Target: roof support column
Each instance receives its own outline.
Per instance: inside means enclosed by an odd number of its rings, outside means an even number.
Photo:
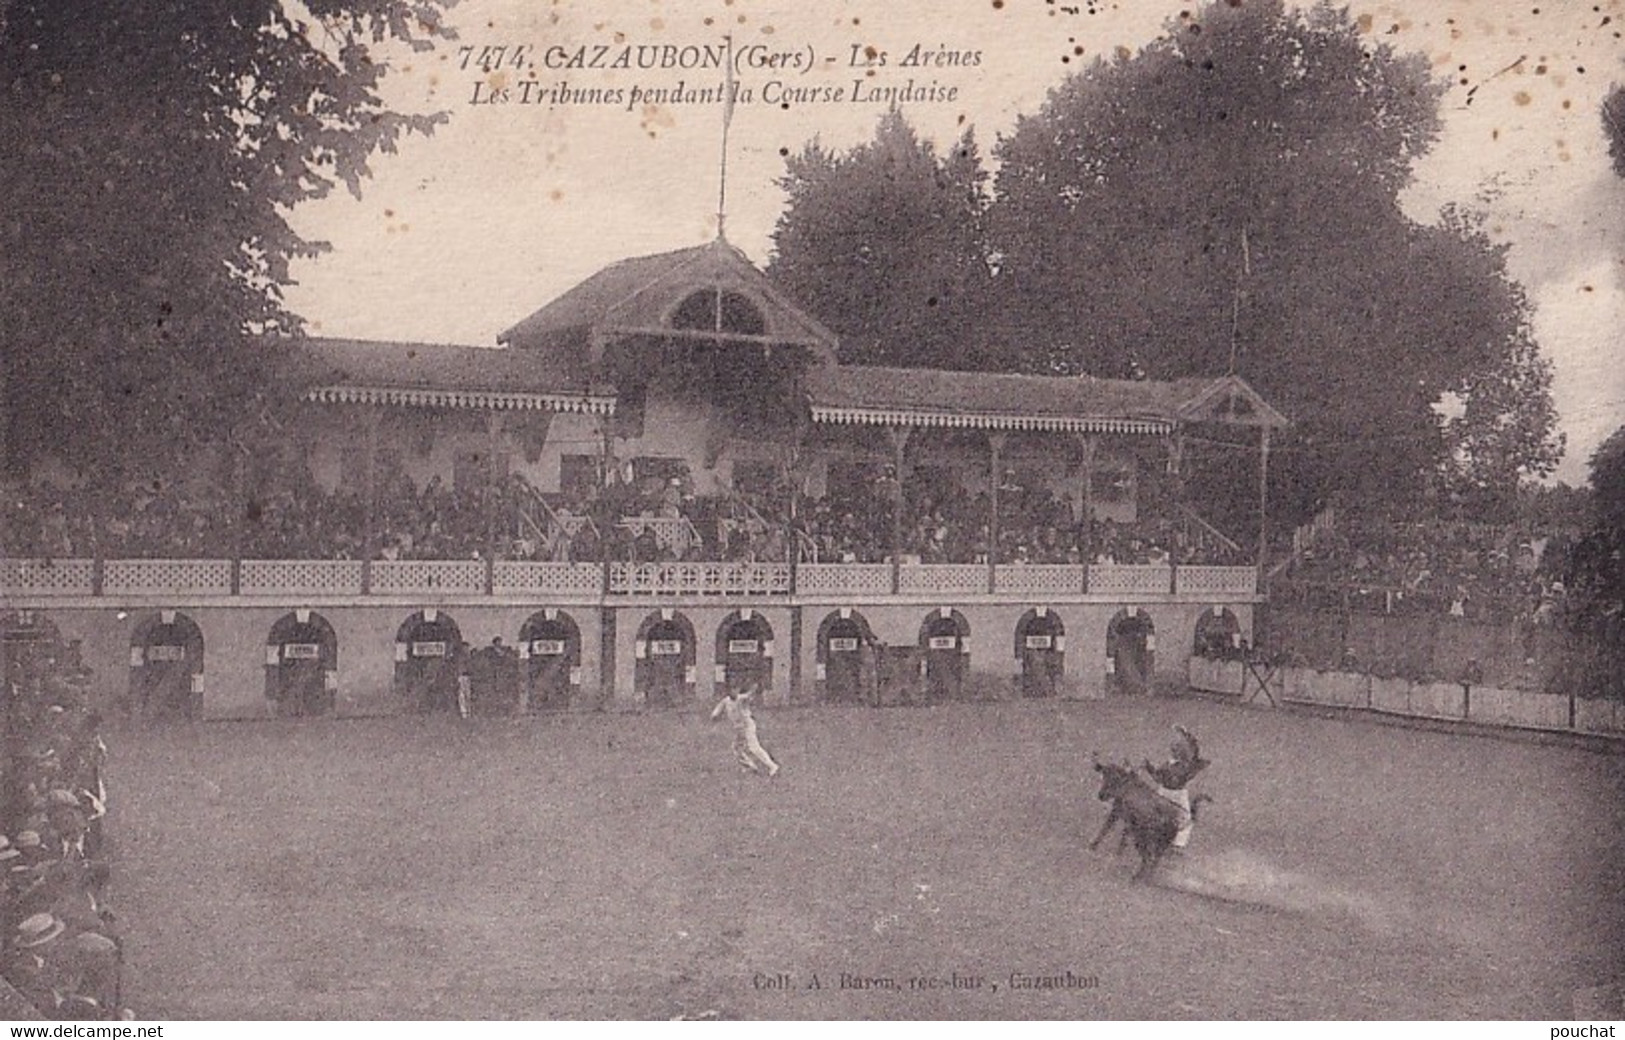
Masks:
[[[372,561],[378,556],[377,507],[377,462],[380,410],[377,406],[362,405],[363,443],[363,536],[362,557],[363,563],[362,594],[370,593]]]
[[[1185,540],[1178,532],[1188,530],[1183,462],[1185,443],[1182,428],[1175,427],[1162,437],[1166,453],[1166,474],[1164,502],[1160,504],[1174,522],[1175,542],[1167,547],[1171,563],[1177,565],[1180,555],[1178,551],[1179,543]]]
[[[989,446],[989,486],[990,514],[988,527],[989,533],[987,558],[988,568],[988,590],[991,594],[995,589],[996,570],[1000,541],[1000,512],[999,491],[1001,480],[1001,455],[1009,435],[1001,431],[989,431],[987,438]]]
[[[885,431],[893,456],[893,479],[889,488],[891,519],[890,553],[893,565],[892,572],[892,590],[894,594],[898,591],[902,535],[902,517],[904,501],[905,459],[906,446],[913,432],[913,427],[895,427],[887,426]]]
[[[1262,587],[1267,562],[1268,512],[1268,475],[1271,433],[1270,427],[1263,424],[1260,428],[1259,509],[1258,557],[1259,579]]]
[[[1088,564],[1093,560],[1092,529],[1093,486],[1094,465],[1098,450],[1098,438],[1092,434],[1075,435],[1079,451],[1076,464],[1073,503],[1074,520],[1083,537],[1080,552],[1083,563]]]
[[[493,410],[486,414],[487,441],[486,518],[487,522],[486,551],[486,593],[492,592],[493,563],[496,558],[504,519],[501,515],[502,496],[501,489],[503,475],[500,468],[500,451],[502,444],[503,422],[501,413]]]

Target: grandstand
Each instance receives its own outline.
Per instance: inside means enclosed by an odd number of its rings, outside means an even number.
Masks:
[[[1270,435],[1287,420],[1235,375],[1162,382],[840,366],[835,336],[784,298],[740,252],[723,241],[615,263],[512,327],[490,348],[331,340],[270,342],[282,381],[298,390],[280,444],[202,464],[195,486],[76,490],[39,480],[8,493],[0,589],[8,608],[44,613],[82,648],[108,694],[220,716],[310,712],[387,713],[441,704],[478,660],[510,659],[528,705],[625,708],[691,702],[721,687],[761,684],[769,701],[873,700],[896,674],[927,699],[992,695],[1091,696],[1147,690],[1160,675],[1181,676],[1201,625],[1219,624],[1238,644],[1251,636],[1262,552],[1209,525],[1182,494],[1185,436],[1218,425],[1253,431],[1266,469]]]

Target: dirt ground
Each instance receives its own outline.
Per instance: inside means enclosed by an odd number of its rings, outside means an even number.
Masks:
[[[1620,980],[1625,940],[1625,755],[1160,698],[1085,703],[1025,702],[915,709],[792,709],[760,712],[763,741],[785,766],[776,780],[739,774],[727,728],[698,712],[469,721],[451,719],[293,720],[115,731],[109,738],[115,909],[127,939],[126,999],[145,1018],[541,1019],[546,1018],[1567,1018],[1575,991]],[[1104,818],[1088,756],[1162,756],[1177,720],[1195,730],[1214,765],[1196,785],[1213,796],[1184,860],[1155,884],[1133,883],[1134,855],[1084,848]]]

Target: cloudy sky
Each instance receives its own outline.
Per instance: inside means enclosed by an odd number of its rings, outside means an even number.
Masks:
[[[974,126],[985,151],[1079,62],[1153,39],[1192,0],[851,0],[790,5],[759,0],[629,0],[611,5],[571,0],[462,0],[449,16],[462,38],[427,55],[400,54],[392,61],[389,100],[407,111],[447,111],[451,119],[431,138],[406,141],[397,154],[379,156],[361,202],[341,193],[294,214],[299,231],[332,243],[332,253],[298,267],[289,300],[317,335],[481,344],[596,270],[620,258],[701,243],[715,236],[721,105],[680,98],[651,104],[633,91],[718,88],[720,69],[612,68],[618,56],[660,58],[731,37],[743,63],[736,81],[753,95],[735,107],[728,150],[727,235],[759,263],[766,263],[783,198],[775,186],[784,159],[816,134],[829,147],[846,148],[869,137],[886,102],[854,97],[854,88],[933,87],[937,97],[900,104],[923,135],[946,143],[965,121]],[[1445,129],[1405,199],[1413,218],[1427,222],[1452,201],[1484,211],[1535,305],[1535,335],[1556,367],[1556,396],[1570,451],[1557,477],[1582,484],[1590,452],[1625,416],[1625,181],[1612,174],[1598,114],[1610,84],[1625,81],[1625,0],[1416,0],[1406,3],[1356,3],[1350,9],[1374,41],[1425,55],[1451,86],[1443,105]],[[619,104],[538,104],[541,90],[562,87],[622,92]],[[923,53],[955,52],[957,65],[901,68],[915,46]],[[782,103],[784,90],[842,89],[840,101]],[[889,59],[874,75],[852,65],[872,48]],[[504,46],[502,69],[481,70],[478,58]],[[506,88],[508,103],[482,103]],[[567,68],[573,58],[604,67]]]

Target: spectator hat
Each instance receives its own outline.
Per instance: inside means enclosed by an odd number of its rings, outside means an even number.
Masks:
[[[42,842],[41,836],[35,831],[31,830],[25,830],[18,833],[16,841],[17,847],[25,849],[42,847]]]
[[[21,853],[16,849],[4,835],[0,835],[0,862],[8,861],[20,857]]]
[[[81,805],[79,798],[70,791],[60,788],[54,788],[47,793],[47,807],[54,808],[58,807],[79,809]]]
[[[25,919],[17,926],[17,936],[14,942],[15,948],[24,949],[39,946],[54,940],[65,930],[65,923],[50,913],[42,912]]]
[[[110,938],[98,932],[92,931],[86,931],[74,936],[72,940],[73,947],[81,953],[92,956],[108,957],[116,955],[118,948],[117,944]]]

